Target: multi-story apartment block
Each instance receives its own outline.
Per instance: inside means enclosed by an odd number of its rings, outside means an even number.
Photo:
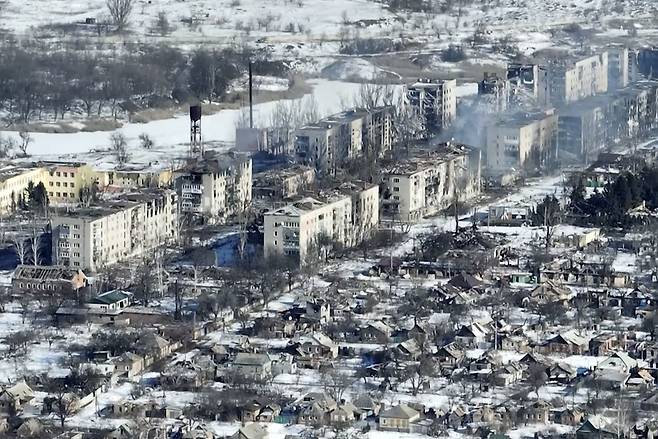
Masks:
[[[240,214],[250,207],[252,196],[252,159],[241,154],[229,153],[222,155],[212,155],[208,154],[202,159],[189,163],[182,169],[176,173],[176,186],[179,194],[181,206],[181,213],[190,215],[207,223],[220,223],[226,221],[229,217]]]
[[[100,206],[81,208],[54,213],[51,218],[52,224],[53,260],[54,264],[96,271],[101,267],[114,264],[129,258],[141,255],[147,251],[177,239],[178,235],[178,205],[176,192],[170,190],[150,189],[138,193],[122,195],[118,198],[104,203]]]
[[[423,79],[415,83],[407,85],[405,95],[407,104],[420,123],[420,132],[417,136],[427,138],[432,134],[440,132],[450,126],[455,121],[457,109],[456,98],[456,80],[437,80]]]
[[[630,67],[629,65],[630,53],[628,49],[624,47],[614,47],[608,49],[608,89],[613,90],[620,89],[628,86],[630,81]]]
[[[379,222],[379,186],[360,182],[353,182],[341,186],[333,191],[318,194],[314,197],[306,197],[264,215],[264,252],[266,257],[284,255],[298,260],[303,265],[319,257],[322,251],[322,246],[332,242],[351,248],[368,238]]]
[[[553,110],[531,113],[520,113],[508,116],[502,117],[487,127],[486,144],[486,165],[488,174],[495,176],[522,171],[531,168],[547,168],[555,165],[558,118]]]
[[[581,161],[587,164],[593,160],[608,141],[606,122],[607,96],[594,96],[575,103],[568,106],[559,112],[558,121],[558,136],[557,140],[558,156],[563,163],[572,163]]]
[[[551,82],[550,95],[552,100],[555,105],[559,105],[571,103],[584,98],[608,92],[608,51],[574,61],[561,59],[552,62],[550,66],[550,84]]]
[[[494,111],[505,111],[509,100],[510,81],[503,78],[494,73],[489,73],[485,72],[483,80],[478,83],[478,92],[479,98],[486,102],[488,102]]]
[[[281,200],[295,196],[302,190],[308,190],[315,182],[316,173],[314,168],[301,165],[296,165],[288,168],[275,169],[260,173],[254,174],[252,191],[254,199],[260,199]]]
[[[96,182],[96,174],[91,166],[84,163],[74,162],[42,161],[36,164],[46,170],[44,183],[48,192],[49,200],[52,205],[65,204],[77,204],[80,200],[81,189],[88,188]]]
[[[116,187],[129,189],[144,188],[164,188],[172,185],[173,181],[173,172],[171,168],[162,168],[158,169],[157,165],[150,164],[148,165],[134,165],[117,169],[111,169],[105,170],[97,169],[95,173],[99,188]]]
[[[540,65],[532,64],[510,64],[507,68],[507,79],[510,89],[509,94],[509,98],[518,102],[526,102],[533,106],[544,107],[549,104],[550,95],[548,77],[546,69]]]
[[[301,162],[314,167],[319,171],[325,173],[333,173],[337,167],[347,161],[365,154],[380,156],[391,149],[392,143],[392,123],[393,107],[387,106],[369,110],[355,109],[333,115],[316,123],[297,130],[295,138],[295,149],[297,157]]]
[[[478,150],[460,144],[446,143],[438,146],[436,150],[420,153],[413,157],[398,162],[382,169],[382,183],[383,189],[381,200],[383,215],[403,221],[415,221],[449,207],[455,200],[463,202],[470,199],[480,191],[480,154]]]
[[[30,182],[37,184],[45,179],[45,172],[43,168],[37,167],[27,167],[8,165],[0,169],[0,215],[6,215],[15,211],[20,201],[24,196],[26,190]]]

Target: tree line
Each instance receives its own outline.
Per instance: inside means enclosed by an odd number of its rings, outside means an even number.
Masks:
[[[28,123],[36,119],[62,118],[74,110],[90,116],[103,114],[109,109],[115,118],[120,110],[129,110],[136,107],[158,107],[173,103],[199,99],[215,100],[226,97],[231,82],[247,72],[249,60],[253,60],[255,70],[260,74],[288,75],[285,63],[264,60],[263,54],[244,48],[199,49],[189,54],[168,45],[142,45],[128,53],[95,53],[70,49],[61,50],[35,41],[18,41],[10,39],[0,42],[0,108],[8,113],[9,123]]]
[[[590,197],[586,197],[585,185],[582,178],[577,179],[573,184],[570,195],[570,207],[571,213],[580,217],[580,222],[592,223],[597,225],[618,227],[631,224],[634,220],[628,214],[629,210],[644,204],[648,210],[658,209],[658,166],[646,166],[637,172],[624,171],[600,190],[596,190]]]

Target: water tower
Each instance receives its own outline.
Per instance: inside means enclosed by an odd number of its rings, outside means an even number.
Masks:
[[[200,104],[190,106],[190,151],[189,149],[190,158],[197,158],[202,157],[204,152],[203,149],[201,134],[201,124],[202,108]]]

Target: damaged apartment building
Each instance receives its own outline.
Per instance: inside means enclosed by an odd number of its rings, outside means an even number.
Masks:
[[[350,160],[363,156],[379,157],[391,150],[393,137],[392,122],[394,107],[390,106],[383,106],[370,109],[354,109],[330,116],[315,123],[298,129],[295,135],[295,153],[298,160],[302,163],[315,168],[319,172],[325,174],[333,174],[338,167]]]
[[[421,79],[413,84],[406,85],[405,96],[405,100],[406,104],[418,122],[418,131],[415,135],[419,138],[429,138],[433,135],[441,132],[452,125],[456,117],[457,113],[456,80]]]
[[[487,126],[486,135],[486,161],[487,175],[495,177],[511,174],[549,168],[556,165],[556,149],[558,117],[554,110],[550,110],[530,112],[520,112],[501,116]]]
[[[175,178],[176,186],[180,199],[181,214],[192,217],[199,222],[210,224],[222,223],[232,216],[238,215],[248,209],[251,202],[252,192],[252,159],[244,155],[233,153],[218,155],[207,153],[203,158],[189,161],[183,168],[176,172]]]
[[[263,172],[254,174],[253,179],[253,185],[252,189],[254,202],[262,201],[265,203],[290,198],[305,190],[309,190],[314,184],[316,175],[315,169],[304,165],[295,165],[285,168],[268,170]]]
[[[590,97],[577,102],[562,109],[559,114],[558,133],[559,157],[562,162],[572,162],[576,160],[587,164],[593,161],[606,144],[622,139],[631,140],[636,140],[644,137],[657,126],[658,88],[658,82],[646,80],[633,83],[621,89],[614,90],[602,95]]]
[[[172,190],[148,189],[140,192],[124,194],[116,198],[91,207],[81,207],[53,213],[51,217],[53,254],[54,264],[95,271],[102,267],[114,264],[177,240],[179,231],[178,202],[176,193]]]
[[[538,107],[542,108],[550,105],[550,91],[547,71],[545,67],[535,64],[510,64],[507,68],[506,76],[507,80],[506,86],[509,90],[507,94],[508,99],[517,104],[524,104],[533,107]]]
[[[329,247],[337,245],[348,248],[356,246],[364,240],[369,238],[379,223],[379,185],[355,181],[356,182],[343,183],[334,189],[320,192],[311,197],[303,197],[282,207],[264,214],[264,257],[286,256],[299,261],[301,266],[322,257],[322,253]]]
[[[388,166],[382,165],[382,192],[381,197],[382,215],[392,219],[407,222],[416,221],[445,209],[454,203],[455,199],[459,202],[467,201],[480,192],[480,151],[464,145],[449,143],[445,143],[437,146],[435,150],[420,152],[410,158],[399,160]]]

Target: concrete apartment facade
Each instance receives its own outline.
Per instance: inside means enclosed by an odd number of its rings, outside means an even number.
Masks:
[[[510,64],[507,68],[507,79],[510,88],[509,99],[522,102],[529,99],[534,106],[545,107],[549,105],[550,97],[550,91],[547,70],[542,66],[535,64]]]
[[[106,203],[102,206],[77,209],[53,214],[51,218],[53,234],[53,254],[54,264],[95,271],[99,268],[117,263],[131,257],[135,257],[166,243],[176,241],[178,234],[178,202],[176,193],[171,190],[158,190],[154,189],[132,194],[126,194],[115,200]]]
[[[420,130],[419,137],[426,138],[432,134],[440,132],[452,125],[456,117],[457,108],[456,99],[456,80],[432,80],[426,79],[407,85],[405,93],[406,103],[420,123]]]
[[[604,52],[574,61],[565,61],[561,60],[552,63],[550,67],[551,97],[555,105],[568,104],[590,96],[608,92],[608,77],[609,73],[608,52]]]
[[[608,89],[613,90],[620,89],[628,86],[630,82],[631,70],[629,63],[630,57],[629,49],[624,47],[613,47],[608,49]]]
[[[78,162],[63,162],[47,161],[37,163],[37,166],[44,168],[44,184],[48,192],[49,200],[52,205],[72,204],[76,204],[80,202],[80,194],[82,189],[88,188],[97,181],[97,176],[92,167],[84,163]]]
[[[460,203],[469,200],[480,191],[480,162],[479,151],[463,145],[453,144],[442,144],[437,149],[396,163],[382,169],[382,185],[385,189],[381,195],[382,215],[398,220],[409,222],[417,221],[448,207],[455,201],[455,195]]]
[[[8,165],[0,169],[0,215],[7,215],[12,213],[16,208],[30,182],[37,184],[41,181],[45,181],[46,173],[43,168],[37,167],[24,167]]]
[[[486,144],[486,166],[488,175],[500,175],[521,171],[530,167],[549,167],[555,159],[558,121],[558,117],[552,109],[544,112],[528,113],[521,113],[499,119],[487,127]]]
[[[349,247],[353,247],[369,237],[379,223],[379,185],[363,183],[348,183],[329,193],[319,194],[315,197],[306,197],[264,215],[264,249],[265,257],[283,255],[293,258],[298,258],[300,265],[304,265],[318,257],[323,239]]]
[[[346,162],[371,152],[379,157],[391,149],[392,145],[392,125],[393,107],[385,106],[368,110],[362,109],[355,109],[336,114],[321,120],[314,124],[306,126],[298,130],[295,135],[295,152],[299,161],[309,166],[315,167],[319,172],[332,174],[338,166]]]
[[[266,199],[281,200],[287,198],[293,197],[303,190],[310,189],[315,182],[316,173],[314,168],[302,165],[296,165],[291,167],[282,169],[275,169],[260,173],[254,174],[252,191],[254,199]]]
[[[252,163],[251,158],[238,154],[229,153],[224,155],[216,156],[209,156],[188,164],[181,170],[176,173],[176,187],[180,198],[182,214],[190,215],[206,223],[213,224],[225,222],[229,217],[239,214],[247,209],[251,203],[252,195]]]

